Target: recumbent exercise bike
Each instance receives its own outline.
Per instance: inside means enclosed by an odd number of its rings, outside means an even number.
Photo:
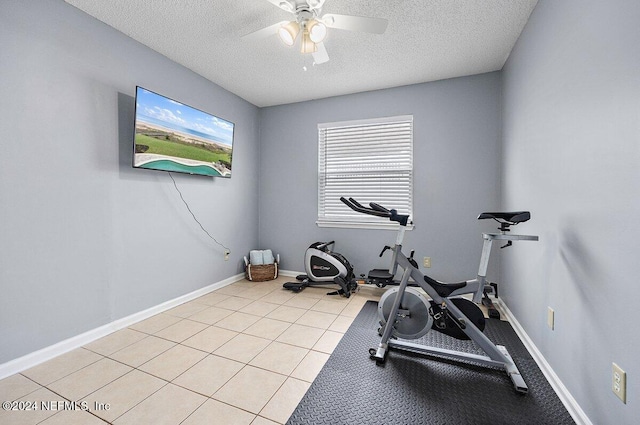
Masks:
[[[339,295],[349,298],[352,292],[355,292],[357,288],[353,267],[344,256],[331,250],[336,241],[328,242],[316,242],[310,245],[305,252],[304,262],[306,274],[296,276],[297,282],[288,282],[283,284],[283,288],[290,290],[297,293],[310,286],[323,286],[329,284],[334,284],[338,285],[339,289],[333,292],[328,293],[327,295]]]
[[[400,266],[403,275],[398,286],[387,290],[377,304],[381,327],[379,331],[381,340],[377,347],[369,350],[370,357],[379,365],[383,365],[390,349],[430,354],[457,360],[470,361],[484,366],[504,368],[511,380],[517,392],[526,393],[528,388],[517,367],[505,347],[491,342],[483,333],[485,322],[484,314],[476,304],[481,302],[485,289],[487,271],[493,240],[506,241],[504,247],[511,246],[513,241],[538,241],[538,236],[509,234],[509,227],[530,220],[529,211],[509,212],[486,212],[479,215],[477,219],[494,219],[500,223],[499,233],[483,233],[484,241],[477,278],[457,283],[443,283],[421,273],[415,261],[406,257],[402,251],[402,245],[409,216],[398,214],[395,209],[390,210],[376,203],[371,203],[365,208],[354,199],[341,197],[341,201],[354,211],[384,218],[397,222],[399,226],[395,245],[391,248],[393,256],[389,273],[394,277]],[[432,329],[459,339],[471,339],[485,352],[487,356],[427,346],[405,341],[419,339]],[[417,289],[408,286],[410,277],[431,299]],[[473,294],[472,301],[459,297],[465,294]]]

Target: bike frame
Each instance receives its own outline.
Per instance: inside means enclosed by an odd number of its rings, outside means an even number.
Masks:
[[[427,284],[422,273],[412,265],[402,251],[402,244],[404,236],[405,228],[400,226],[395,244],[392,249],[393,253],[392,266],[389,271],[395,276],[399,266],[403,271],[398,291],[388,318],[397,317],[405,290],[408,286],[409,278],[413,279],[427,294],[436,303],[445,306],[455,319],[464,324],[463,332],[483,350],[488,355],[484,356],[412,343],[408,341],[391,340],[394,321],[390,319],[385,324],[380,343],[372,356],[376,361],[383,362],[389,349],[392,348],[442,356],[459,360],[471,360],[484,366],[499,367],[506,371],[512,382],[517,392],[526,393],[528,388],[518,369],[507,350],[504,346],[494,344],[456,307],[451,298],[465,294],[473,294],[473,301],[477,303],[481,301],[486,280],[486,276],[493,240],[538,240],[537,236],[503,234],[483,234],[484,241],[477,279],[467,280],[465,286],[454,291],[447,297],[440,296],[433,287]]]
[[[372,203],[370,208],[364,207],[353,199],[341,198],[342,202],[357,212],[388,218],[399,223],[395,246],[392,249],[392,262],[389,271],[395,277],[399,267],[402,271],[402,277],[387,320],[383,326],[380,343],[377,348],[370,349],[370,357],[380,364],[386,360],[386,356],[391,348],[395,349],[447,357],[457,360],[471,361],[484,366],[501,368],[506,371],[516,391],[526,393],[529,389],[505,346],[494,344],[475,326],[453,302],[453,298],[466,294],[473,294],[473,302],[480,303],[485,288],[487,271],[493,243],[497,240],[507,241],[507,246],[514,241],[538,241],[538,236],[509,234],[507,226],[501,228],[501,233],[483,233],[484,242],[477,277],[471,280],[466,281],[464,286],[455,290],[445,297],[439,295],[435,288],[428,284],[423,273],[418,268],[414,267],[402,251],[402,245],[409,216],[401,216],[394,210],[389,210],[377,204]],[[391,339],[395,323],[411,312],[399,311],[410,277],[436,303],[447,309],[453,319],[458,323],[463,332],[483,350],[486,355],[480,355],[418,344],[405,340]]]

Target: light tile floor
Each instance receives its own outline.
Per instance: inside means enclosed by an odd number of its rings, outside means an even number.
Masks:
[[[15,407],[38,409],[25,411],[0,410],[1,424],[140,424],[281,424],[285,423],[366,301],[379,298],[370,292],[362,291],[348,298],[326,295],[328,288],[309,287],[297,294],[283,289],[282,284],[295,278],[280,277],[270,282],[240,281],[178,306],[25,371],[0,381],[0,401],[19,401]]]

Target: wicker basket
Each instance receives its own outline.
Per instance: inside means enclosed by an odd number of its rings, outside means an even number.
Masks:
[[[273,264],[260,265],[256,265],[248,264],[245,272],[247,280],[259,282],[272,280],[278,278],[278,263],[274,262]]]

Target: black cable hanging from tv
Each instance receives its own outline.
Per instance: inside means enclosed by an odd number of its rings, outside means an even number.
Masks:
[[[198,220],[195,215],[190,208],[188,204],[184,198],[176,183],[175,179],[173,177],[171,172],[168,173],[171,179],[175,188],[179,194],[182,201],[191,215],[195,221],[200,227],[205,234],[217,244],[226,250],[227,253],[230,253],[230,249],[223,244],[216,240],[203,226]]]

